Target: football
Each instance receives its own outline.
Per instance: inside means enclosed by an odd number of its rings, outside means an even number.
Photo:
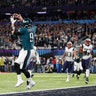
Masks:
[[[14,13],[13,15],[14,19],[18,19],[19,15],[20,14]]]

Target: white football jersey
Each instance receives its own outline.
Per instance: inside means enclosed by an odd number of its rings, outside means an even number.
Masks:
[[[65,53],[66,55],[65,60],[68,61],[74,61],[73,58],[74,47],[69,48],[69,50],[66,46],[65,49]]]
[[[91,53],[93,49],[93,47],[91,43],[89,46],[88,46],[84,44],[83,45],[83,53],[84,53],[82,58],[86,60],[87,59],[91,57]]]

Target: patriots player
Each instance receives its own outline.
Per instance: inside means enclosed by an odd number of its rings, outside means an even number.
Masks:
[[[26,69],[31,60],[31,58],[35,56],[34,43],[35,42],[34,39],[36,32],[37,27],[33,25],[32,26],[32,22],[31,19],[27,18],[24,19],[21,15],[21,14],[14,13],[10,18],[12,31],[13,36],[15,33],[15,35],[19,35],[21,41],[22,47],[22,49],[20,50],[18,58],[15,60],[15,65],[14,63],[17,75],[17,85],[16,83],[15,87],[18,87],[24,82],[21,77],[21,72],[23,72],[26,77],[28,82],[30,83],[28,84],[26,89],[31,89],[35,84],[35,83],[32,79],[30,74],[28,70]],[[19,28],[17,32],[15,29],[15,23],[16,21],[24,23],[23,24],[23,25],[20,29]]]
[[[70,73],[72,72],[73,68],[74,59],[76,56],[76,52],[74,47],[73,46],[72,42],[69,41],[67,44],[67,46],[65,48],[65,52],[62,58],[63,58],[64,62],[65,62],[63,68],[64,73],[66,69],[68,69],[66,82],[69,82],[70,78]]]
[[[83,53],[82,60],[82,66],[85,73],[85,82],[87,85],[89,81],[90,67],[91,61],[93,54],[94,56],[93,49],[93,45],[91,44],[91,40],[92,39],[88,38],[84,41],[84,44],[82,46]]]

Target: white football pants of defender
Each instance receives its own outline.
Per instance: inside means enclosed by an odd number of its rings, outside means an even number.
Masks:
[[[82,65],[82,64],[83,63],[79,62],[80,63],[74,62],[74,71],[76,71],[83,70]]]

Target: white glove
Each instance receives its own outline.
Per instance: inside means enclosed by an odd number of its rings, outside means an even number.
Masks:
[[[13,17],[12,15],[10,18],[11,23],[14,24],[16,21]]]

